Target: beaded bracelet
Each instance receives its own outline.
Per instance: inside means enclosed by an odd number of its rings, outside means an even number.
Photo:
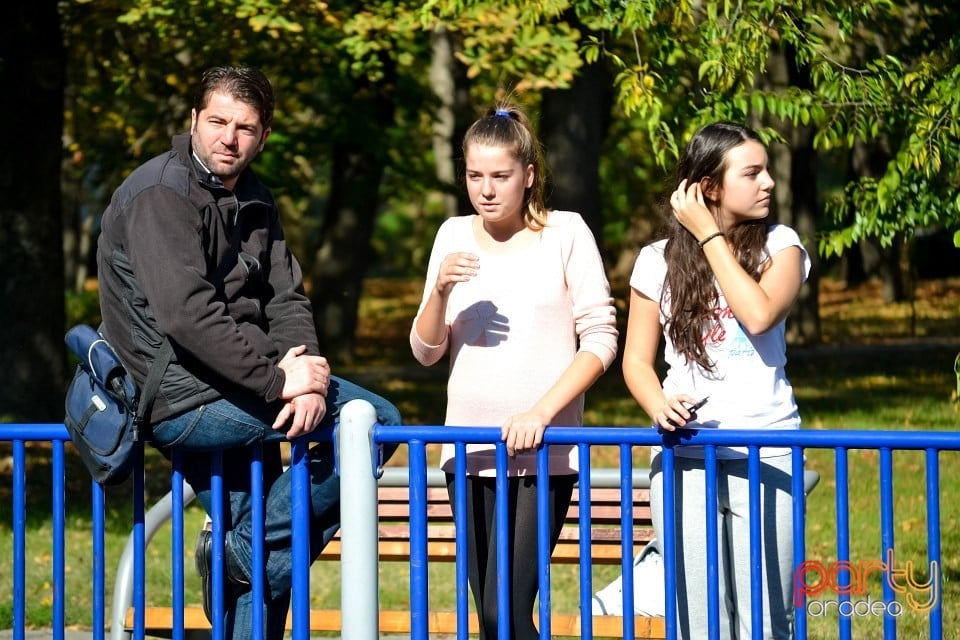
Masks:
[[[699,241],[698,243],[701,249],[703,248],[706,243],[715,238],[719,237],[724,236],[724,233],[720,231],[714,233]]]

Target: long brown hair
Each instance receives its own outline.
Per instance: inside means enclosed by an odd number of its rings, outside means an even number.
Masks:
[[[667,239],[664,255],[667,266],[666,281],[662,296],[669,292],[669,310],[667,314],[667,331],[676,351],[711,372],[715,365],[707,356],[705,340],[718,321],[716,314],[719,298],[713,272],[694,235],[684,228],[672,213],[667,216],[664,235]],[[726,168],[728,151],[747,141],[762,142],[756,132],[741,125],[721,122],[706,125],[697,132],[688,144],[678,165],[675,185],[686,179],[689,185],[705,178],[717,189],[717,201],[707,203],[717,205],[723,196],[721,189]],[[740,265],[759,282],[762,266],[768,257],[765,248],[768,232],[768,220],[747,221],[723,231]]]
[[[525,190],[522,214],[526,225],[531,229],[540,230],[547,225],[547,211],[544,199],[545,169],[542,146],[533,131],[530,121],[524,112],[514,104],[501,103],[487,110],[484,116],[473,123],[467,131],[462,141],[462,150],[465,158],[470,145],[479,145],[508,149],[520,162],[524,167],[532,165],[534,169],[533,184]]]

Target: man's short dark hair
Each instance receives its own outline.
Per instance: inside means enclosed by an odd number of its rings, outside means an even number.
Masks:
[[[193,107],[198,113],[206,107],[211,94],[215,92],[223,92],[238,100],[254,107],[258,112],[264,129],[271,128],[275,100],[272,86],[264,73],[254,67],[238,66],[216,66],[205,71],[194,99]]]

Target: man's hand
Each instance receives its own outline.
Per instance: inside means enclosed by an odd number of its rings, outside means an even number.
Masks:
[[[306,355],[306,345],[300,345],[289,350],[277,366],[285,372],[285,381],[279,397],[284,400],[292,400],[302,395],[316,393],[325,395],[329,386],[330,368],[326,358],[319,356]]]
[[[286,437],[291,440],[311,432],[319,425],[326,413],[326,403],[324,394],[312,393],[296,397],[283,405],[273,425],[273,430],[286,430]]]

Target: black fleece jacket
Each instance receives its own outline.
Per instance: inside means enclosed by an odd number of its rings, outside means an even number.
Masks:
[[[288,250],[273,197],[248,167],[232,192],[192,160],[189,134],[174,136],[171,150],[142,164],[120,185],[104,213],[98,247],[98,273],[103,333],[141,386],[164,336],[174,345],[174,360],[165,373],[152,413],[152,423],[222,397],[240,402],[270,403],[276,401],[286,378],[276,364],[289,348],[303,344],[312,355],[319,352],[310,303],[303,290],[300,266]]]

